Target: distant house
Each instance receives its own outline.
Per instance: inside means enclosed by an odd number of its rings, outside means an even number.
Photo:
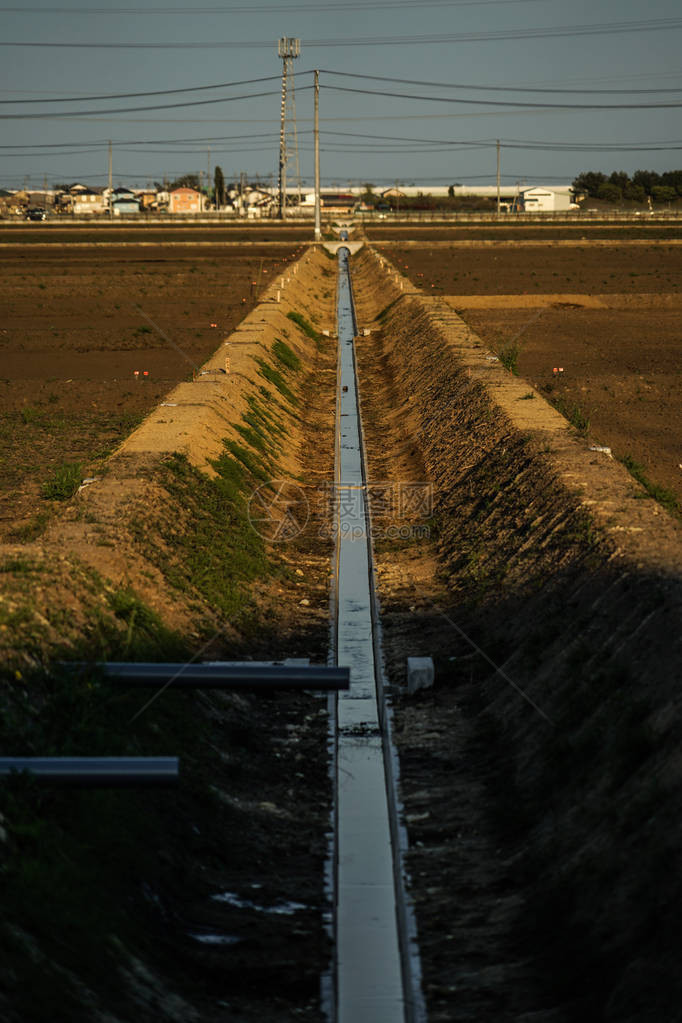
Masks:
[[[157,204],[157,191],[149,189],[144,189],[136,193],[141,209],[150,209]]]
[[[114,216],[136,214],[140,214],[140,206],[138,200],[133,198],[134,199],[123,199],[112,201],[111,208]]]
[[[247,217],[254,218],[261,217],[267,214],[275,206],[276,202],[275,198],[265,189],[256,186],[248,189],[243,198]]]
[[[80,189],[76,192],[72,193],[71,208],[74,215],[91,214],[95,213],[97,214],[106,212],[108,205],[101,189]]]
[[[140,203],[137,197],[131,190],[122,187],[114,190],[111,196],[111,208],[114,216],[137,214],[140,212]]]
[[[28,191],[28,202],[30,206],[39,206],[45,208],[54,204],[55,194],[53,190]]]
[[[321,207],[326,211],[349,213],[353,212],[358,200],[352,193],[323,193],[321,195]]]
[[[550,212],[567,210],[571,208],[571,196],[563,190],[559,191],[539,186],[521,189],[519,194],[520,200],[519,204],[524,212]]]
[[[181,187],[173,190],[169,194],[169,204],[168,208],[170,213],[198,213],[203,212],[205,205],[205,197],[198,191],[194,189],[186,187]]]

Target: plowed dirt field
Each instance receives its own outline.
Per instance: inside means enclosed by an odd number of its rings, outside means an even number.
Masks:
[[[596,443],[612,448],[614,456],[628,460],[655,486],[662,487],[672,499],[682,500],[682,331],[682,247],[664,244],[590,247],[588,243],[569,246],[502,246],[479,248],[377,247],[425,292],[443,295],[493,351],[536,387]]]
[[[107,455],[177,382],[188,378],[235,327],[278,271],[297,251],[293,241],[288,247],[157,247],[140,248],[60,247],[0,248],[1,286],[5,314],[0,333],[0,541],[25,538],[37,529],[50,507],[41,492],[65,463],[80,465],[83,478],[95,474]]]

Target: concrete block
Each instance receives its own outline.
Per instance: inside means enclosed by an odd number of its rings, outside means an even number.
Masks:
[[[407,688],[410,695],[421,689],[430,688],[434,682],[434,666],[432,657],[407,657]]]

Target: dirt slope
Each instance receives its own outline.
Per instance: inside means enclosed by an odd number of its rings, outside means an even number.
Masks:
[[[360,345],[361,389],[372,423],[368,432],[370,463],[380,476],[397,456],[402,480],[426,480],[434,489],[430,536],[397,541],[380,556],[379,573],[389,673],[398,687],[404,678],[406,655],[433,654],[438,681],[433,691],[396,696],[404,791],[430,1019],[634,1020],[676,1018],[680,994],[676,957],[679,927],[674,906],[681,895],[678,750],[682,530],[618,465],[593,452],[558,414],[495,363],[474,333],[440,300],[425,299],[403,278],[378,274],[376,257],[366,254],[355,261],[360,317],[373,331]]]
[[[332,316],[333,266],[319,253],[304,258],[279,297],[275,288],[190,384],[180,385],[107,463],[106,473],[65,504],[40,541],[0,548],[0,746],[8,755],[179,755],[182,769],[177,790],[52,791],[20,778],[0,786],[0,899],[0,1017],[10,1023],[108,1020],[211,1021],[320,1020],[319,980],[328,963],[323,882],[330,795],[326,763],[326,704],[314,696],[133,691],[110,685],[92,665],[76,678],[55,660],[156,660],[309,658],[324,662],[327,654],[328,544],[319,534],[318,479],[332,472],[335,345],[321,334]],[[286,545],[271,543],[272,530],[287,509],[303,527],[299,504],[309,504],[309,526]],[[273,515],[256,529],[250,503],[259,486]],[[291,482],[298,497],[288,509],[277,503],[276,478]]]

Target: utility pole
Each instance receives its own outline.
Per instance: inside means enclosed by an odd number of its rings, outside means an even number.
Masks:
[[[315,192],[315,214],[314,235],[315,241],[321,241],[321,207],[320,174],[319,131],[319,71],[315,69],[314,74],[314,170],[315,180],[314,184]]]
[[[211,182],[211,155],[210,145],[207,150],[207,192],[211,193],[210,192]],[[215,194],[214,199],[215,201]]]
[[[108,176],[109,198],[109,213],[110,217],[113,217],[113,167],[112,144],[111,140],[109,140],[108,147]]]
[[[496,143],[497,157],[497,204],[496,209],[498,219],[500,214],[500,147],[500,140],[498,139]]]
[[[283,62],[281,112],[279,168],[279,217],[283,220],[286,216],[286,165],[287,161],[286,142],[286,113],[288,78],[292,71],[291,67],[292,61],[300,55],[300,40],[296,38],[282,37],[278,43],[278,55]]]

